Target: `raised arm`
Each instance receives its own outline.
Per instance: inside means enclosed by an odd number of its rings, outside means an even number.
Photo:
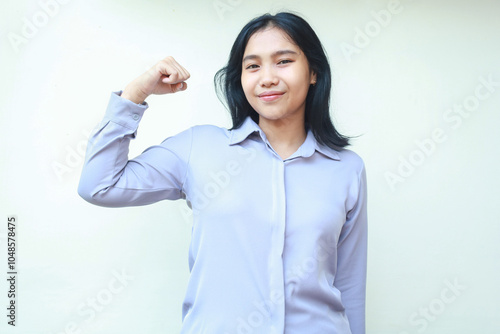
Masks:
[[[89,140],[86,156],[78,189],[79,195],[89,202],[98,205],[111,207],[145,205],[164,199],[177,199],[183,196],[182,189],[188,163],[191,144],[191,129],[169,138],[159,145],[150,147],[139,156],[128,161],[129,144],[131,139],[135,138],[139,123],[148,106],[145,100],[150,94],[165,94],[178,92],[187,88],[185,81],[189,78],[189,73],[171,57],[167,57],[130,83],[122,93],[112,93],[104,119],[95,129]]]

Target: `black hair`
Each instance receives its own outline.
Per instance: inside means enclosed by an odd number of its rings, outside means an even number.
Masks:
[[[304,19],[297,15],[289,12],[281,12],[274,15],[268,13],[255,18],[245,25],[237,37],[232,47],[227,64],[215,74],[214,81],[217,96],[222,100],[221,95],[225,98],[226,105],[231,115],[233,124],[232,129],[238,129],[242,124],[248,115],[258,124],[259,116],[246,99],[241,83],[242,61],[246,46],[251,36],[256,32],[269,27],[275,27],[283,30],[304,53],[308,61],[310,70],[316,73],[316,84],[310,87],[306,98],[305,115],[305,123],[308,124],[318,142],[336,150],[349,145],[349,137],[340,134],[335,128],[330,117],[331,72],[327,56],[321,43],[313,29]]]

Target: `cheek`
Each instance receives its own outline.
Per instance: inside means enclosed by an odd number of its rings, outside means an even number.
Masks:
[[[293,90],[297,94],[301,95],[306,94],[309,88],[310,78],[309,72],[304,68],[299,68],[289,72],[285,73],[286,78],[285,80],[290,90]]]
[[[299,80],[295,81],[291,83],[292,87],[291,87],[294,92],[295,92],[296,98],[300,99],[304,99],[307,95],[309,88],[308,80],[307,82],[304,77]]]
[[[254,86],[251,80],[248,76],[242,75],[241,79],[241,83],[244,93],[247,98],[247,99],[252,97],[253,95],[253,90]]]

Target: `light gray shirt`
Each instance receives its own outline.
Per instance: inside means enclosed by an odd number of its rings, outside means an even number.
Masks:
[[[139,123],[148,104],[139,105],[120,97],[119,93],[112,93],[104,119],[90,138],[78,192],[88,202],[101,206],[116,207],[145,205],[163,200],[185,199],[193,211],[193,224],[189,255],[190,277],[183,305],[181,333],[238,334],[242,333],[285,334],[365,333],[365,300],[367,245],[367,195],[364,163],[358,155],[347,149],[335,150],[319,144],[308,128],[306,140],[294,154],[284,160],[274,151],[260,127],[249,116],[240,128],[231,130],[210,125],[194,126],[147,149],[136,158],[128,160],[129,141],[136,136]]]

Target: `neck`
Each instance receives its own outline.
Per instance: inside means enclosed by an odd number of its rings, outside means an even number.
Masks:
[[[306,138],[306,134],[303,116],[290,119],[269,120],[259,116],[259,126],[263,131],[274,150],[280,155],[282,159],[285,159],[294,153],[304,142]]]

